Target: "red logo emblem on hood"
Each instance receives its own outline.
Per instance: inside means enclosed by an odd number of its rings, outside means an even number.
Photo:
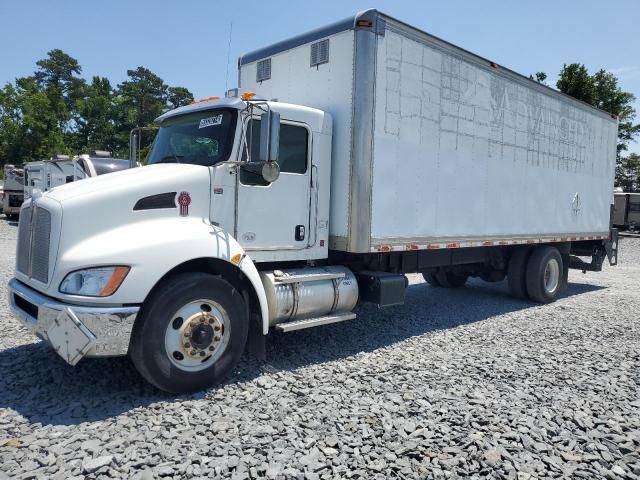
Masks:
[[[179,207],[180,207],[180,215],[184,217],[184,216],[188,216],[188,214],[189,206],[191,202],[191,198],[188,192],[183,191],[179,194],[177,199]]]

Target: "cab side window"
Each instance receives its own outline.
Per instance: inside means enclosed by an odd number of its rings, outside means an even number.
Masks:
[[[287,124],[281,124],[280,129],[280,136],[278,162],[281,173],[305,174],[307,170],[308,154],[308,132],[306,128]],[[247,133],[247,140],[250,144],[251,154],[252,161],[259,161],[260,137],[260,120],[254,119],[249,122],[249,129]],[[241,170],[241,183],[251,185],[268,185],[260,176],[247,171]],[[243,152],[242,160],[246,162],[246,151]]]
[[[278,162],[280,166],[281,172],[302,174],[306,172],[307,168],[308,150],[308,132],[306,128],[285,124],[281,124],[280,129],[280,136]]]

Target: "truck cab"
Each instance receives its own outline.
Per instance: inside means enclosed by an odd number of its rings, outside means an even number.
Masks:
[[[16,274],[9,286],[13,311],[35,334],[49,342],[68,363],[73,365],[86,356],[107,356],[129,354],[146,379],[167,391],[184,391],[202,388],[222,378],[237,362],[250,334],[258,345],[270,328],[282,323],[292,329],[350,318],[358,298],[357,283],[349,268],[327,265],[332,124],[330,115],[316,109],[272,101],[226,98],[205,100],[167,113],[156,119],[160,126],[146,166],[68,184],[30,198],[23,207],[18,239]]]
[[[151,166],[166,163],[190,164],[209,167],[211,178],[210,221],[233,236],[255,262],[313,260],[327,257],[331,136],[331,116],[319,110],[277,102],[259,101],[245,102],[236,98],[201,102],[166,114],[158,119],[161,125],[148,161]],[[276,181],[269,182],[263,177],[261,169],[270,162],[259,155],[264,146],[262,121],[268,113],[278,117],[279,134],[273,142],[277,142],[273,164],[280,171]]]

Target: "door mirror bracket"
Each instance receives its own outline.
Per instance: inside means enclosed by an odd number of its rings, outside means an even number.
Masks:
[[[276,161],[261,161],[257,162],[244,162],[239,165],[241,169],[252,174],[261,176],[264,181],[270,184],[274,182],[279,178],[280,168]]]

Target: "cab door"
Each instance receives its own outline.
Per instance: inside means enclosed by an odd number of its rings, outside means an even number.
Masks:
[[[311,167],[311,131],[305,123],[282,120],[280,126],[278,163],[280,168],[280,176],[276,181],[270,184],[264,181],[261,175],[240,169],[238,173],[237,216],[235,237],[246,251],[275,250],[294,250],[306,248],[308,244],[310,217]],[[251,151],[251,160],[255,161],[259,160],[260,130],[260,119],[256,118],[249,121],[247,138]]]

